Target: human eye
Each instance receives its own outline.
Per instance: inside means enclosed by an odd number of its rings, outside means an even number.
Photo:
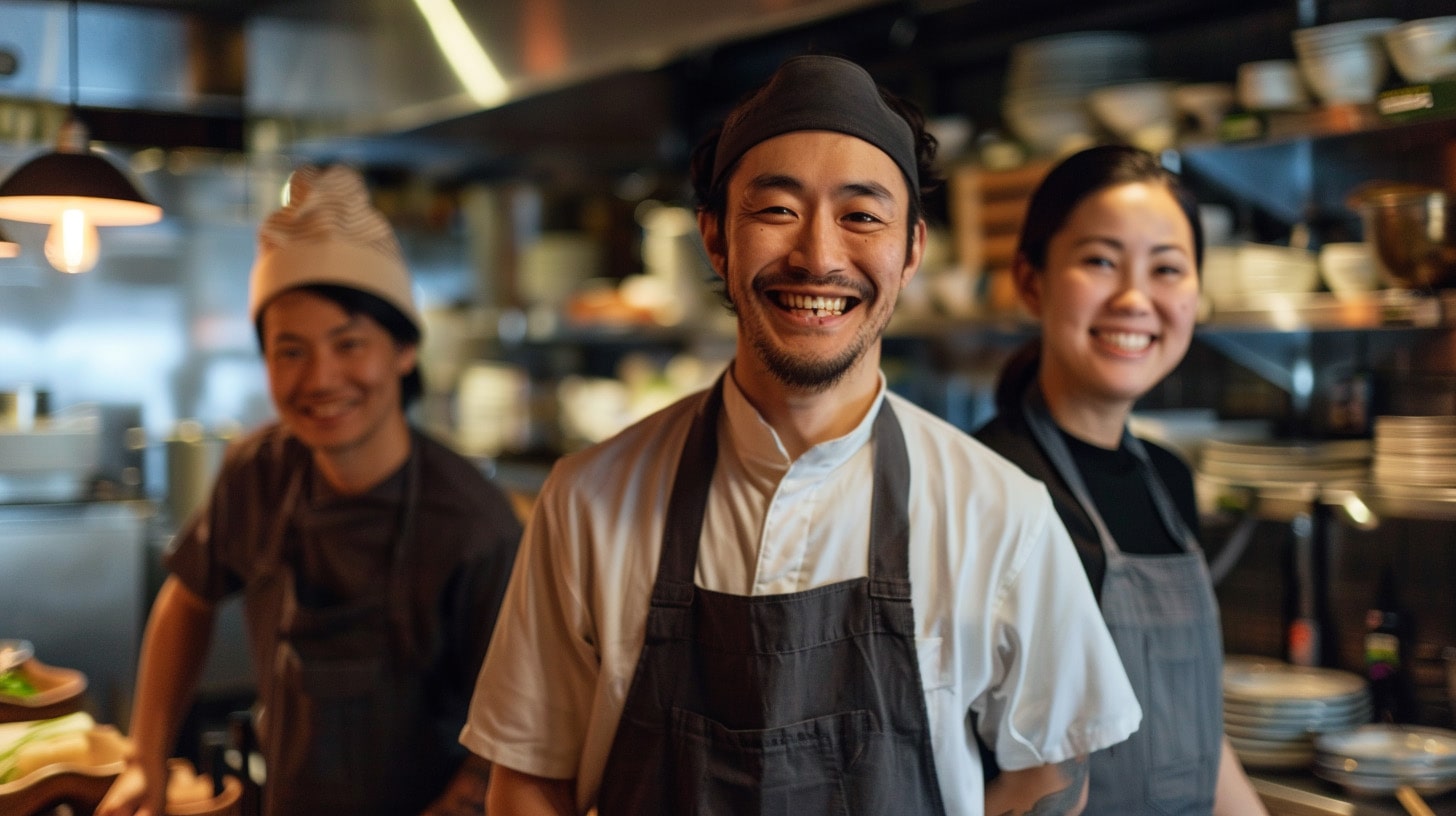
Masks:
[[[289,362],[295,362],[304,358],[304,353],[301,347],[293,345],[278,345],[273,348],[269,355],[274,361],[282,363]]]
[[[844,216],[845,220],[851,223],[858,224],[866,224],[871,225],[884,223],[884,219],[873,213],[865,211],[855,211]]]

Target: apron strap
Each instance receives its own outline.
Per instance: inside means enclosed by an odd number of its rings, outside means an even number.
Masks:
[[[1050,414],[1049,408],[1038,382],[1034,378],[1025,393],[1022,404],[1024,416],[1031,433],[1096,530],[1109,561],[1121,558],[1122,553],[1095,504],[1074,460]],[[1124,427],[1122,443],[1128,446],[1138,463],[1139,470],[1149,491],[1160,520],[1171,537],[1188,552],[1199,552],[1196,538],[1181,517],[1161,480],[1156,473],[1141,442]]]
[[[652,599],[654,605],[687,607],[691,605],[694,595],[694,582],[701,530],[717,456],[717,428],[722,406],[724,372],[704,395],[694,416],[680,457],[666,516],[660,559]]]
[[[886,394],[874,424],[873,440],[875,457],[871,511],[869,579],[871,595],[896,600],[909,601],[911,596],[909,573],[909,521],[908,510],[911,474],[907,450],[902,429]]]
[[[415,636],[410,596],[415,572],[408,558],[413,548],[420,493],[421,444],[411,430],[411,449],[404,466],[403,495],[388,553],[385,596],[386,610],[401,659],[415,656]],[[302,498],[305,475],[312,469],[300,466],[291,475],[261,560],[263,572],[283,577],[285,589],[277,616],[279,638],[289,637],[297,614],[296,586],[292,577],[293,567],[289,562],[295,555],[296,547],[290,546],[290,529]]]
[[[652,605],[684,607],[691,605],[695,591],[694,580],[705,511],[717,459],[717,430],[723,402],[722,393],[724,373],[704,395],[694,416],[680,456],[667,510],[658,569],[652,596]],[[871,508],[869,574],[871,593],[882,598],[910,600],[908,499],[911,473],[902,429],[886,395],[874,421],[872,440],[875,445]]]

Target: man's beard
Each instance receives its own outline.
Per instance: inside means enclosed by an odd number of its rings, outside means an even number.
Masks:
[[[784,385],[794,389],[815,393],[821,393],[828,390],[841,381],[848,372],[863,355],[868,344],[863,336],[857,337],[851,347],[828,359],[803,359],[773,345],[759,333],[755,333],[750,339],[760,358],[770,373]]]
[[[889,311],[882,316],[868,315],[872,321],[879,317],[878,325],[866,323],[846,348],[830,357],[815,359],[794,354],[792,349],[775,345],[769,338],[769,334],[760,316],[746,317],[731,296],[731,288],[726,288],[730,309],[739,316],[740,332],[747,331],[750,343],[770,374],[786,387],[811,393],[822,393],[840,382],[880,337],[889,321]],[[853,281],[845,280],[838,284],[858,291],[859,309],[871,310],[878,304],[883,294]],[[783,276],[756,281],[754,294],[761,297],[764,291],[783,281]],[[789,275],[785,278],[797,280],[799,276]]]

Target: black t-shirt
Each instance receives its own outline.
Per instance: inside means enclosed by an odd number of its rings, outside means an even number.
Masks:
[[[1150,494],[1138,471],[1134,454],[1124,446],[1109,451],[1061,433],[1103,520],[1121,550],[1138,555],[1181,552],[1157,515]],[[1100,598],[1102,578],[1105,573],[1105,557],[1094,525],[1073,497],[1068,487],[1037,445],[1021,416],[1008,420],[1005,414],[997,416],[975,434],[976,438],[1021,467],[1028,474],[1046,484],[1061,519],[1075,545],[1095,594]],[[1195,538],[1200,534],[1191,470],[1176,454],[1156,444],[1144,441],[1151,463]]]

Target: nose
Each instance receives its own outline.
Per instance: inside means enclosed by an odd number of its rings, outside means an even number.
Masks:
[[[790,265],[811,275],[820,276],[842,271],[847,266],[844,234],[834,218],[826,215],[812,214],[806,216],[795,236],[794,246],[789,258]]]
[[[1123,275],[1118,289],[1109,302],[1110,309],[1120,314],[1141,314],[1152,310],[1153,306],[1150,290],[1150,270],[1133,267],[1127,270]]]
[[[325,352],[311,354],[305,364],[300,384],[305,392],[327,391],[339,381],[340,367],[332,354]]]

